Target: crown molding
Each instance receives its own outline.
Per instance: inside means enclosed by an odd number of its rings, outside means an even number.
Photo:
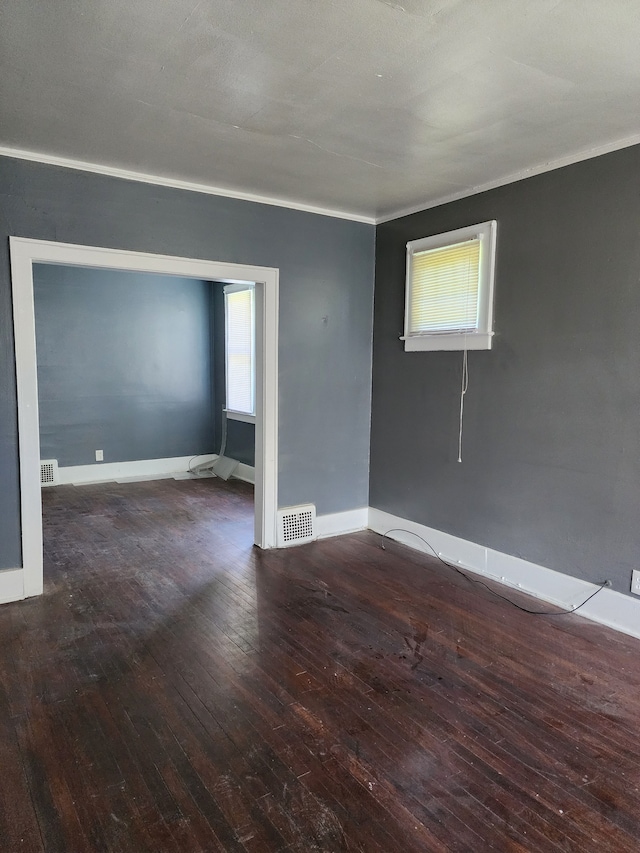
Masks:
[[[0,146],[0,156],[24,160],[103,175],[116,178],[189,191],[275,206],[367,224],[378,225],[494,189],[570,165],[640,144],[640,133],[608,143],[589,148],[527,168],[503,177],[414,205],[396,210],[377,217],[306,204],[287,199],[278,198],[156,175],[38,152],[4,146]]]
[[[18,159],[87,172],[125,180],[140,182],[160,186],[275,206],[367,224],[376,225],[374,216],[366,216],[345,211],[306,204],[291,200],[262,195],[156,175],[38,152],[4,146],[0,146],[0,156]]]
[[[606,144],[586,149],[521,170],[504,177],[425,202],[405,208],[398,209],[394,212],[377,217],[374,223],[377,225],[440,206],[454,201],[459,200],[560,168],[640,144],[640,133]]]

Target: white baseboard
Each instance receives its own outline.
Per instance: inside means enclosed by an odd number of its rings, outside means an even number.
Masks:
[[[106,463],[100,463],[78,466],[59,467],[58,471],[60,484],[69,484],[76,485],[105,482],[170,477],[174,474],[188,472],[190,467],[216,458],[214,454],[193,457],[179,457]]]
[[[455,565],[535,596],[565,609],[577,606],[600,587],[591,583],[486,547],[374,508],[369,508],[368,528],[380,534],[388,533],[389,537],[419,551],[433,553],[417,536],[427,541],[442,559]],[[640,639],[640,601],[605,587],[590,601],[578,610],[576,614]]]
[[[243,463],[239,463],[232,476],[232,479],[238,479],[251,484],[255,484],[255,467]]]
[[[368,508],[364,507],[358,509],[336,513],[316,516],[316,532],[318,538],[325,538],[358,531],[368,528]]]
[[[24,583],[24,571],[21,569],[10,569],[0,570],[0,604],[21,600],[25,598]]]
[[[169,478],[173,477],[180,479],[197,478],[198,475],[190,474],[190,470],[201,464],[214,461],[218,454],[206,454],[204,455],[108,463],[98,463],[80,466],[58,467],[59,484],[80,485],[109,482],[130,482]],[[251,483],[255,483],[255,469],[240,462],[233,477]]]

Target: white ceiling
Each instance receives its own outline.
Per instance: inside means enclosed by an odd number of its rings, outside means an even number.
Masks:
[[[53,155],[373,218],[433,203],[565,159],[640,139],[640,0],[225,0],[3,0],[0,21],[0,146]]]

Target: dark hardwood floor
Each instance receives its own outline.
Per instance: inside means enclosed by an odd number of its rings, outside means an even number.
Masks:
[[[0,849],[4,851],[174,853],[209,851],[526,851],[640,851],[640,643],[575,616],[549,618],[526,615],[427,558],[368,532],[281,551],[261,552],[251,546],[252,508],[250,487],[238,482],[164,480],[150,483],[51,488],[44,491],[46,591],[44,597],[0,608]]]

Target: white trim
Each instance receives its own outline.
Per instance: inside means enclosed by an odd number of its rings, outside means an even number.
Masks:
[[[176,275],[204,280],[243,280],[255,282],[259,309],[256,322],[259,375],[257,386],[255,524],[255,543],[262,548],[276,547],[278,428],[278,269],[271,268],[59,243],[10,236],[10,249],[18,406],[23,576],[25,596],[42,594],[43,587],[42,533],[37,372],[32,267],[33,263],[49,263]]]
[[[22,569],[6,569],[0,571],[0,604],[8,603],[13,601],[17,601],[25,598],[24,583],[24,573]]]
[[[290,199],[268,196],[169,177],[151,174],[123,168],[110,166],[49,154],[4,146],[0,146],[0,156],[7,157],[98,174],[119,179],[145,183],[177,189],[281,207],[336,218],[368,224],[376,224],[375,217],[329,208],[307,204]]]
[[[256,361],[256,405],[255,456],[254,461],[256,476],[254,495],[255,543],[264,548],[271,548],[277,546],[278,430],[278,352],[279,330],[279,270],[273,269],[270,285],[255,288],[255,344],[258,357]]]
[[[374,221],[377,225],[430,209],[513,183],[570,165],[640,144],[640,133],[635,135],[594,147],[588,148],[523,169],[509,175],[430,200],[378,216]]]
[[[306,204],[299,202],[224,188],[115,167],[39,152],[5,146],[0,146],[0,156],[67,168],[116,178],[206,194],[219,196],[275,206],[367,224],[377,225],[465,198],[560,168],[640,144],[640,133],[598,146],[588,148],[523,169],[509,175],[403,208],[378,216],[361,214]]]
[[[119,462],[95,463],[85,465],[58,467],[59,483],[74,485],[115,481],[126,478],[149,479],[168,477],[178,474],[187,473],[197,465],[213,461],[216,457],[215,453],[193,457],[189,456]]]
[[[318,539],[326,538],[345,534],[355,532],[366,529],[368,525],[368,507],[363,507],[358,509],[316,516],[316,534]]]
[[[43,594],[43,555],[41,495],[39,472],[40,452],[35,331],[32,267],[32,259],[27,251],[12,251],[12,242],[15,238],[10,237],[10,252],[16,371],[18,418],[19,461],[23,587],[22,597]]]
[[[403,336],[399,339],[404,342],[404,352],[431,351],[439,351],[488,350],[492,349],[493,332],[487,333],[470,333],[466,335],[462,334],[421,335]]]
[[[237,479],[251,484],[255,484],[255,467],[240,462],[231,476],[231,479]]]
[[[390,537],[416,550],[432,554],[428,547],[411,533],[415,534],[428,542],[443,560],[457,565],[461,568],[486,577],[566,609],[576,606],[598,589],[597,585],[551,569],[541,566],[374,508],[369,508],[368,526],[372,530],[383,535],[388,532]],[[640,639],[640,601],[604,587],[594,598],[578,610],[575,614]],[[391,532],[395,528],[401,528],[410,534],[395,530]]]
[[[204,475],[195,471],[197,467],[212,463],[218,458],[218,454],[205,454],[203,455],[108,463],[100,463],[77,466],[68,466],[59,468],[59,485],[80,485],[113,482],[144,481],[174,477],[178,479],[198,479]],[[255,485],[255,468],[240,462],[231,479],[239,479]]]

